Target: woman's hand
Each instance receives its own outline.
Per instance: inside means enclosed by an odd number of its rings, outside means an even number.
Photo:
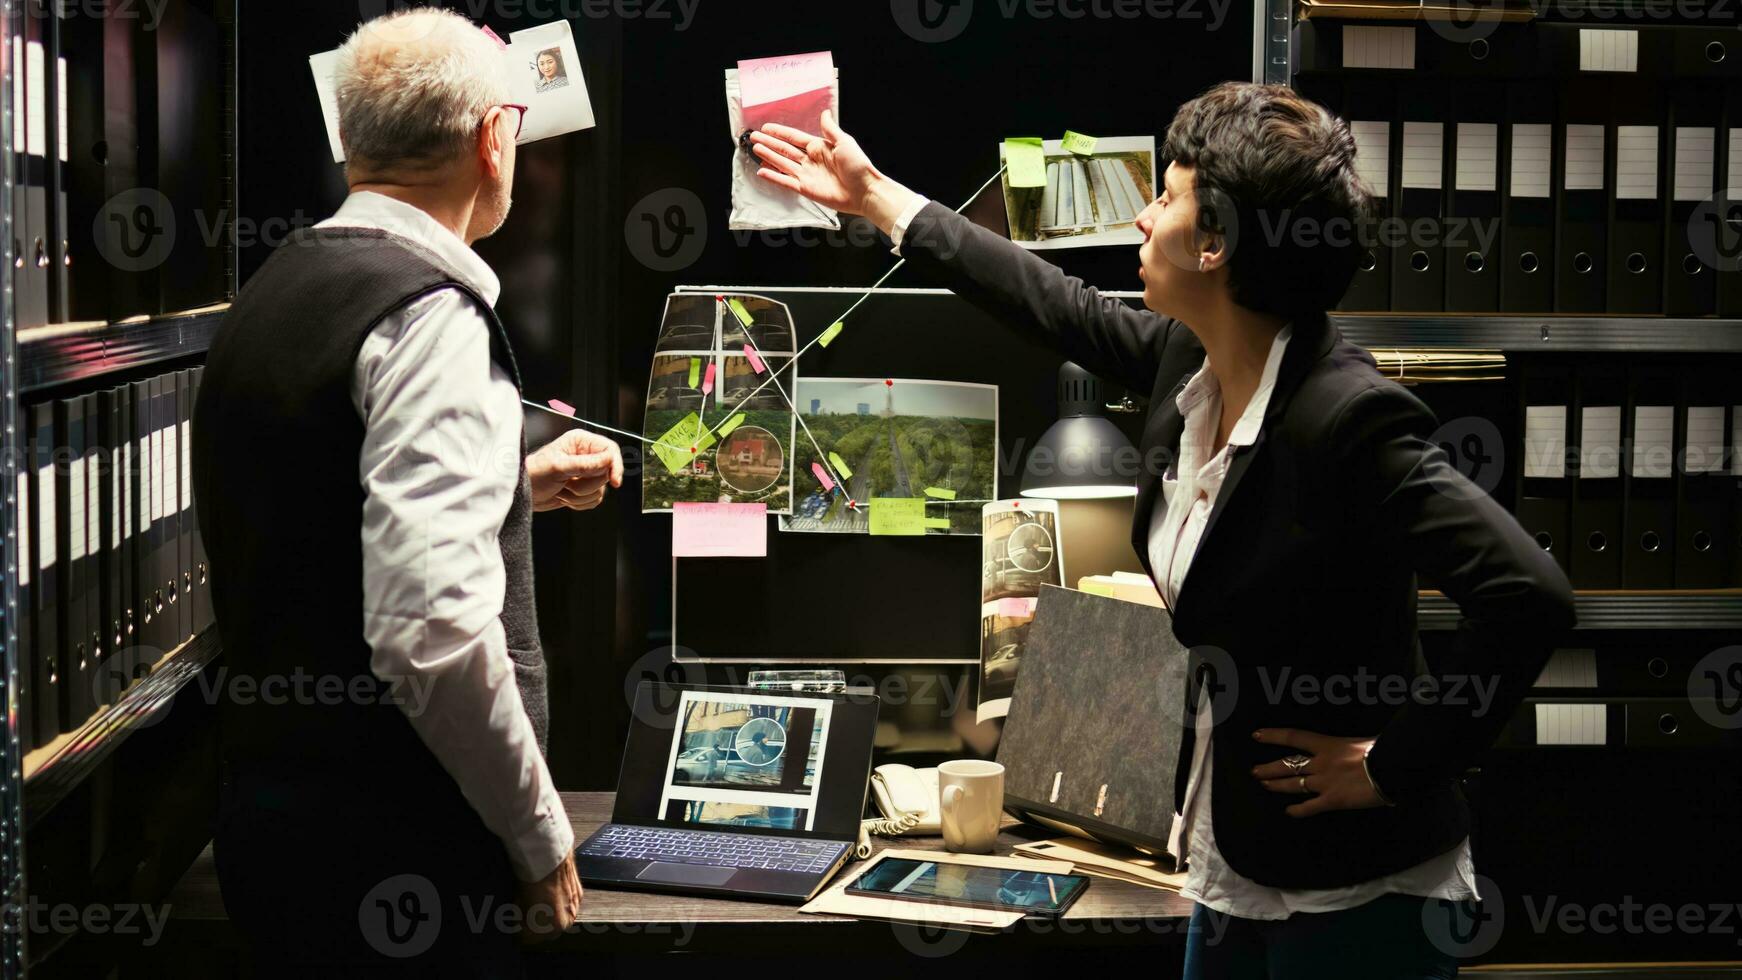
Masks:
[[[855,139],[836,126],[832,111],[825,110],[821,117],[823,133],[820,137],[779,123],[769,123],[750,134],[753,151],[764,164],[757,176],[841,213],[865,215],[887,234],[915,194],[879,173]]]
[[[1303,817],[1334,810],[1371,808],[1386,804],[1367,775],[1364,761],[1375,740],[1371,738],[1345,738],[1291,729],[1262,729],[1253,733],[1253,739],[1264,743],[1287,746],[1300,750],[1300,754],[1254,767],[1251,774],[1273,792],[1301,795],[1306,801],[1286,807],[1290,816]]]

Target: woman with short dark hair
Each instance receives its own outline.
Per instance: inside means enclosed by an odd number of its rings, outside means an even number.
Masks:
[[[1172,850],[1190,869],[1183,894],[1197,902],[1186,952],[1187,977],[1446,977],[1456,973],[1455,943],[1426,925],[1478,897],[1470,856],[1468,811],[1457,782],[1507,722],[1573,618],[1571,591],[1560,569],[1500,506],[1456,471],[1434,440],[1434,415],[1408,391],[1378,375],[1372,357],[1344,340],[1325,316],[1349,286],[1360,250],[1354,230],[1369,206],[1347,124],[1285,87],[1227,82],[1179,108],[1162,152],[1170,160],[1158,198],[1136,219],[1145,311],[1134,309],[882,175],[826,114],[821,137],[773,124],[752,135],[764,178],[842,212],[867,215],[912,264],[1012,326],[1036,336],[1093,372],[1152,395],[1139,458],[1168,465],[1115,475],[1137,481],[1133,543],[1172,613],[1175,636],[1192,651],[1194,681],[1180,763]],[[1449,653],[1429,672],[1414,628],[1418,578],[1457,602],[1463,616]]]

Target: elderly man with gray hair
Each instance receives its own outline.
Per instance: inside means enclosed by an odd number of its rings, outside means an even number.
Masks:
[[[533,600],[529,521],[534,510],[594,508],[623,478],[622,454],[612,441],[576,430],[527,456],[515,357],[494,309],[500,280],[469,246],[497,230],[508,215],[522,107],[510,105],[495,40],[457,14],[423,7],[365,23],[342,49],[336,84],[350,195],[336,215],[281,246],[243,289],[212,345],[198,403],[193,466],[201,528],[222,578],[213,596],[229,673],[262,696],[224,698],[219,707],[225,777],[215,847],[224,900],[267,975],[498,976],[520,972],[517,943],[566,930],[580,910],[572,832],[542,754],[547,720],[544,663]]]

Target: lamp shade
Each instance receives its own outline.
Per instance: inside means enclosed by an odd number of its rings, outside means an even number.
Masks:
[[[1066,362],[1059,371],[1059,418],[1036,443],[1026,459],[1020,486],[1021,495],[1059,499],[1090,499],[1135,496],[1138,453],[1123,432],[1103,415],[1100,380],[1073,362]]]

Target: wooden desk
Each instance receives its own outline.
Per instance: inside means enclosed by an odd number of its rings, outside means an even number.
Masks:
[[[1028,917],[1003,934],[987,936],[931,931],[884,922],[798,913],[798,906],[587,886],[580,924],[561,939],[535,948],[538,953],[751,952],[814,952],[820,955],[881,952],[936,957],[966,949],[1011,951],[1039,947],[1078,948],[1085,946],[1166,947],[1158,964],[1164,974],[1176,969],[1192,904],[1175,893],[1094,877],[1089,888],[1059,921]],[[224,945],[234,949],[239,941],[227,923],[209,846],[184,876],[168,900],[172,908],[166,940],[175,947]],[[578,843],[609,819],[614,793],[562,793]],[[1022,841],[1057,835],[1007,820],[998,853]],[[942,850],[941,838],[914,837],[900,839],[872,838],[877,850],[887,846]],[[838,874],[851,876],[863,862],[853,861]]]

